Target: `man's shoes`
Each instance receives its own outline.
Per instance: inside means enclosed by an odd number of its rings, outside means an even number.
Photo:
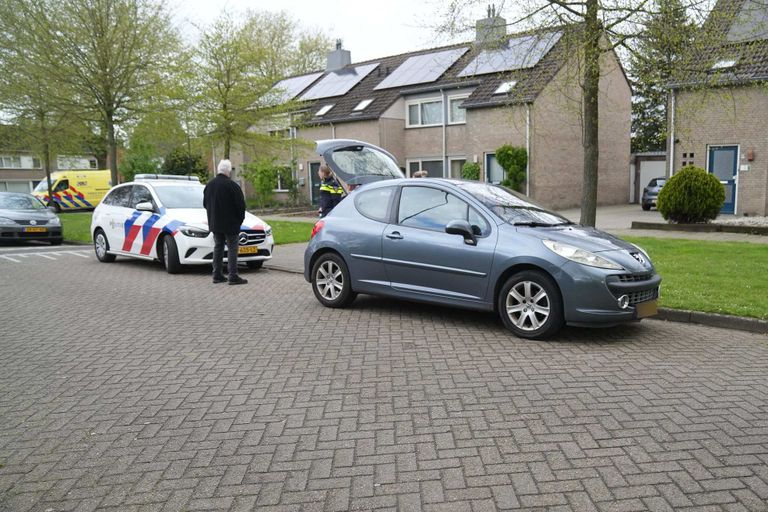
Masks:
[[[247,284],[248,280],[239,276],[235,276],[237,277],[231,278],[229,280],[229,285],[234,285]]]
[[[216,284],[222,283],[227,281],[227,278],[223,276],[214,276],[213,279],[213,283]]]

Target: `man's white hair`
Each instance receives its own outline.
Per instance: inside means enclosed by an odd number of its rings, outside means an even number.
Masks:
[[[220,174],[224,174],[228,177],[231,173],[232,167],[231,161],[227,159],[224,159],[219,162],[218,167],[218,173]]]

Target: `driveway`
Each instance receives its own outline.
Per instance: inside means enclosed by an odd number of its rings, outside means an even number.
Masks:
[[[212,285],[206,268],[171,277],[154,263],[121,259],[110,265],[66,251],[55,255],[0,258],[3,322],[0,349],[0,511],[177,511],[218,510],[300,511],[667,510],[768,510],[768,341],[761,335],[655,321],[602,330],[566,329],[551,342],[528,342],[510,336],[495,316],[364,297],[345,310],[322,309],[300,275],[272,270],[250,272],[247,286]]]

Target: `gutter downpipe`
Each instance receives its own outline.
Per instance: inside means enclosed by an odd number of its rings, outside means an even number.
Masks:
[[[449,174],[450,171],[447,160],[447,121],[448,110],[447,99],[445,91],[442,87],[440,90],[443,107],[442,126],[442,150],[443,172],[443,177],[446,177],[446,170]],[[450,177],[450,174],[447,175]]]
[[[527,155],[526,170],[526,196],[530,197],[530,171],[531,149],[530,133],[531,117],[531,103],[526,103],[526,151]]]
[[[671,89],[671,94],[670,109],[671,109],[670,120],[669,155],[669,172],[668,177],[672,177],[674,171],[675,149],[675,108],[676,102],[675,89]]]

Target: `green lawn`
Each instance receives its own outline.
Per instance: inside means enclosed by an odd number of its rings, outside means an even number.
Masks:
[[[763,244],[695,241],[691,240],[647,238],[632,238],[626,238],[647,251],[663,280],[659,305],[663,307],[768,319],[768,246]]]
[[[65,240],[69,242],[91,242],[90,227],[92,212],[66,212],[59,215],[63,225],[64,235]],[[307,222],[297,222],[278,220],[266,220],[272,226],[276,244],[278,245],[299,242],[304,242],[308,241],[314,224]]]

